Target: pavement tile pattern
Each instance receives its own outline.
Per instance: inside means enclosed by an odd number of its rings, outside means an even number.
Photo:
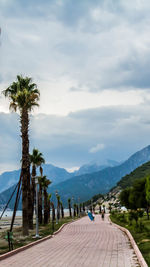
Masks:
[[[108,215],[106,215],[104,221],[102,220],[100,215],[96,215],[94,222],[91,222],[87,216],[79,220],[65,226],[62,231],[52,238],[10,257],[6,259],[0,261],[0,267],[12,266],[15,267],[81,267],[79,266],[88,267],[135,267],[140,266],[138,262],[137,258],[131,245],[126,235],[114,225],[110,224],[108,220]]]

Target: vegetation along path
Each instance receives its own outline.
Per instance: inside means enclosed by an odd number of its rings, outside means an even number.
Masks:
[[[132,248],[126,235],[120,230],[115,226],[111,224],[108,220],[108,214],[103,222],[100,215],[96,215],[95,221],[91,222],[87,216],[64,227],[61,232],[52,238],[47,240],[17,254],[5,259],[0,261],[0,266],[14,266],[12,267],[19,266],[25,267],[41,266],[48,267],[46,266],[55,267],[59,266],[66,267],[82,266],[91,267],[122,267],[139,266],[136,256]]]

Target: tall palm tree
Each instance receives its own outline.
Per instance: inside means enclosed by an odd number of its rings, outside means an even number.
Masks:
[[[79,207],[77,203],[76,206],[77,216],[79,216]]]
[[[60,201],[61,212],[62,220],[64,217],[64,210],[62,201]]]
[[[77,206],[75,202],[73,206],[74,206],[74,212],[73,210],[74,213],[74,217],[76,217],[76,210]]]
[[[42,215],[42,181],[43,173],[43,169],[40,165],[40,175],[42,175],[38,177],[39,183],[39,187],[38,202],[38,212],[39,222],[41,225],[43,220]]]
[[[32,83],[32,79],[28,77],[25,77],[17,75],[17,80],[10,85],[7,89],[3,91],[4,96],[9,98],[10,102],[10,109],[16,112],[18,109],[20,112],[21,134],[22,140],[22,161],[21,159],[22,164],[21,168],[22,174],[22,215],[23,231],[23,235],[28,235],[28,197],[30,193],[30,171],[29,148],[29,137],[28,133],[29,129],[29,113],[35,106],[39,106],[38,103],[40,94],[36,84]]]
[[[33,229],[33,215],[34,211],[35,195],[35,185],[36,169],[37,167],[41,166],[41,164],[45,163],[45,159],[44,159],[43,155],[38,149],[34,148],[32,152],[32,154],[30,154],[30,162],[32,165],[32,171],[31,188],[31,203],[29,203],[29,228],[32,229]]]
[[[82,204],[80,202],[79,206],[80,214],[82,211]]]
[[[51,200],[52,194],[48,194],[48,221],[50,221],[51,213]]]
[[[68,206],[69,212],[69,216],[72,217],[71,206],[71,199],[69,197],[68,202]]]
[[[52,229],[54,232],[54,228],[55,214],[55,207],[53,202],[51,202],[52,212]]]
[[[38,191],[42,191],[43,188],[44,194],[44,224],[47,224],[48,222],[48,198],[47,189],[48,187],[51,183],[51,181],[47,179],[47,177],[45,176],[41,176],[43,177],[39,177],[39,181],[40,187],[41,190]],[[41,192],[40,193],[42,196]]]
[[[44,224],[47,224],[48,222],[48,211],[49,207],[48,202],[48,195],[47,190],[48,186],[52,183],[50,180],[48,180],[46,176],[43,176],[43,182],[44,196]]]
[[[85,212],[85,203],[83,201],[83,212]]]

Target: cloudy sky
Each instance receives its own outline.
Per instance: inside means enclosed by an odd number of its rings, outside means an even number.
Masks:
[[[31,114],[30,133],[30,149],[37,146],[44,155],[48,163],[67,168],[78,167],[87,162],[98,161],[102,163],[107,159],[113,159],[119,161],[125,160],[134,152],[150,144],[150,22],[150,0],[136,0],[132,1],[126,0],[57,0],[25,0],[0,0],[0,25],[1,29],[0,48],[0,91],[6,88],[10,83],[16,79],[16,75],[20,74],[31,77],[38,86],[41,92],[40,107]],[[16,168],[20,166],[21,149],[19,121],[19,114],[13,114],[9,112],[9,102],[0,94],[0,172]]]

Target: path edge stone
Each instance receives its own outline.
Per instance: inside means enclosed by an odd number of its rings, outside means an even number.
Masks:
[[[110,218],[110,216],[107,218],[109,218],[109,222],[114,225],[118,228],[125,233],[130,241],[131,244],[138,259],[139,263],[141,267],[148,267],[148,266],[143,256],[136,243],[134,239],[129,230],[119,225],[112,222]]]
[[[9,252],[7,252],[2,255],[0,255],[0,261],[7,258],[12,256],[31,247],[37,245],[42,242],[51,238],[58,234],[65,226],[70,224],[82,218],[78,218],[77,220],[73,220],[67,223],[64,223],[57,231],[52,234],[54,235],[49,235],[38,240],[30,243],[26,245],[19,248],[13,250]]]

